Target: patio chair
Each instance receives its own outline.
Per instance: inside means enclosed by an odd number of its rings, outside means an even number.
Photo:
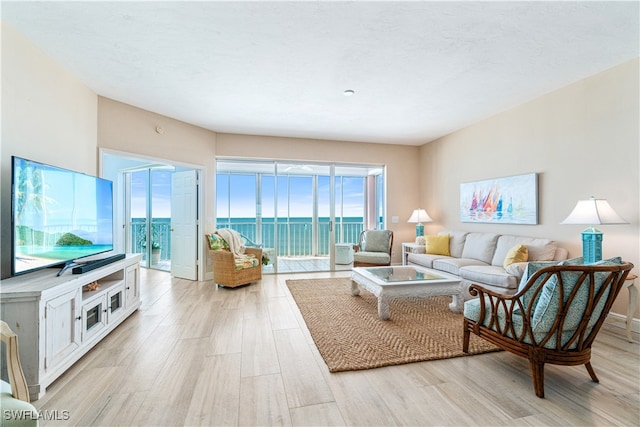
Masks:
[[[469,292],[478,298],[465,302],[463,352],[468,352],[471,332],[505,350],[529,360],[535,395],[544,398],[544,365],[548,363],[557,365],[572,366],[584,364],[592,380],[599,382],[590,362],[592,344],[625,280],[633,264],[623,262],[619,258],[588,265],[574,264],[569,260],[551,266],[547,263],[529,263],[518,292],[509,297],[486,289],[478,285],[470,285]]]
[[[389,230],[365,230],[360,233],[358,244],[353,246],[354,251],[353,258],[353,267],[387,266],[391,264],[391,253],[393,241],[393,232]]]

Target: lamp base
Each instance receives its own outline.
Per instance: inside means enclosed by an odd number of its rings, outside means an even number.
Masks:
[[[420,223],[419,222],[416,226],[416,237],[424,236],[424,225]]]
[[[591,264],[600,261],[602,258],[602,241],[603,237],[601,232],[592,227],[587,229],[582,232],[582,236],[583,256],[585,264]]]

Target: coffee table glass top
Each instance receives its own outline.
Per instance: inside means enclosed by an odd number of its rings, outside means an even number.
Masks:
[[[388,283],[399,282],[423,281],[428,280],[440,280],[446,278],[431,272],[422,271],[418,270],[411,266],[391,266],[389,267],[377,267],[363,268],[363,270],[380,280]]]

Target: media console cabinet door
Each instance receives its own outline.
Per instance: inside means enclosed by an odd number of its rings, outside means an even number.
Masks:
[[[78,327],[78,323],[80,320],[80,304],[82,296],[80,288],[77,288],[47,301],[45,305],[45,326],[46,330],[45,335],[45,361],[44,366],[46,371],[53,368],[66,357],[80,347],[81,338]]]
[[[135,264],[127,267],[125,271],[125,308],[128,309],[139,299],[139,264]]]

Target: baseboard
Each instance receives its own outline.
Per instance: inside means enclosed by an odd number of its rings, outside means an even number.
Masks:
[[[606,319],[606,323],[611,325],[622,329],[626,329],[626,317],[620,314],[614,313],[609,313]],[[636,318],[632,318],[631,328],[632,332],[636,333],[640,333],[640,319]]]

